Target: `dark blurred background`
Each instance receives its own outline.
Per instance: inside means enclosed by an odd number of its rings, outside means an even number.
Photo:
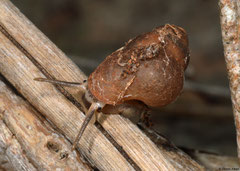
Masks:
[[[88,76],[100,62],[109,54],[124,45],[127,40],[143,32],[151,31],[154,27],[168,23],[178,25],[184,28],[188,32],[190,44],[191,56],[190,64],[186,74],[186,84],[183,92],[176,102],[159,110],[154,110],[152,117],[154,121],[154,129],[164,135],[179,146],[208,151],[224,155],[230,155],[237,156],[236,147],[235,130],[231,106],[230,95],[228,88],[228,82],[222,47],[220,26],[219,21],[218,0],[170,0],[166,1],[162,0],[105,0],[40,0],[27,0],[13,2],[26,16],[82,69]]]

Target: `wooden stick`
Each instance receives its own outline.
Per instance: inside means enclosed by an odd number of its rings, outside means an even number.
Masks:
[[[225,60],[227,65],[227,69],[230,82],[231,97],[232,99],[233,110],[235,122],[237,135],[238,152],[238,156],[240,160],[240,49],[239,51],[240,45],[240,24],[239,26],[240,18],[240,1],[228,0],[221,0],[219,1],[220,11],[220,16],[222,32],[222,37],[224,49]]]
[[[1,119],[0,121],[0,166],[0,170],[20,170],[18,169],[29,171],[37,171],[37,169],[30,163],[23,150],[20,144],[19,143],[5,124]]]
[[[71,87],[65,88],[46,83],[38,83],[32,79],[45,76],[49,78],[74,82],[80,82],[87,78],[75,65],[28,20],[7,0],[0,0],[0,57],[0,71],[28,101],[58,128],[69,140],[73,141],[82,123],[84,117],[81,106],[81,95],[85,92],[79,92],[79,90]],[[97,127],[93,125],[88,126],[78,146],[81,153],[87,157],[98,169],[103,170],[196,170],[202,170],[204,168],[188,157],[180,161],[175,157],[174,153],[170,156],[166,156],[157,148],[153,142],[128,120],[118,115],[113,115],[108,117],[101,117],[101,125],[97,123]]]
[[[35,116],[40,116],[30,105],[21,98],[10,91],[4,83],[0,79],[0,111],[2,111],[2,119],[6,124],[14,133],[25,151],[27,156],[38,170],[55,170],[58,168],[74,170],[90,170],[90,168],[85,164],[75,155],[71,155],[71,157],[68,157],[71,152],[71,144],[62,137],[52,130],[49,124],[43,122]]]

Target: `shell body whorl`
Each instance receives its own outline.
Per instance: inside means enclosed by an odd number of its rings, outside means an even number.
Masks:
[[[182,90],[184,79],[184,72],[188,64],[189,58],[188,40],[186,32],[181,28],[177,26],[167,24],[167,25],[158,27],[151,32],[143,34],[127,42],[125,46],[114,52],[105,59],[89,77],[88,82],[88,87],[90,91],[95,97],[97,99],[107,104],[114,105],[122,103],[128,100],[139,100],[149,106],[156,107],[163,106],[168,104],[175,100]]]

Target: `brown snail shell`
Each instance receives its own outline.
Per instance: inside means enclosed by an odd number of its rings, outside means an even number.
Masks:
[[[188,64],[189,58],[188,39],[185,30],[177,26],[168,24],[156,28],[152,31],[141,35],[127,42],[125,46],[114,52],[106,58],[88,78],[88,87],[93,96],[100,101],[112,105],[120,104],[128,100],[137,100],[141,101],[147,105],[152,107],[163,106],[168,104],[175,100],[180,93],[183,87],[184,76],[184,72]]]

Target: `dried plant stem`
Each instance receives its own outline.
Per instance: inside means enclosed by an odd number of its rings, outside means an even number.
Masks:
[[[230,82],[231,96],[235,121],[236,129],[237,133],[238,155],[239,159],[240,157],[240,80],[240,54],[239,49],[240,45],[239,38],[239,33],[240,29],[239,25],[240,5],[240,1],[232,0],[220,0],[219,2],[220,10],[220,14],[222,33],[222,38],[223,42],[225,59],[226,63]]]

